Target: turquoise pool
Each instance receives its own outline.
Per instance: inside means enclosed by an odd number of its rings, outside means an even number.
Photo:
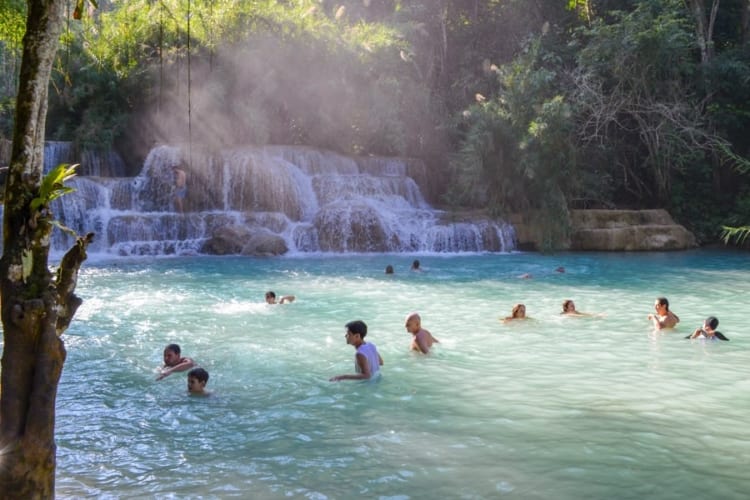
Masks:
[[[61,498],[389,498],[642,499],[745,498],[750,490],[747,468],[750,463],[750,333],[746,317],[750,300],[750,258],[744,253],[698,251],[666,254],[516,254],[454,256],[419,255],[424,273],[409,272],[413,256],[399,255],[280,258],[173,258],[87,262],[77,289],[85,301],[65,338],[69,354],[59,389],[57,495]],[[354,350],[344,342],[344,323],[364,319],[385,361],[382,378],[373,382],[328,382],[329,376],[352,371]],[[210,398],[187,397],[184,373],[155,382],[164,344],[175,342],[210,372]],[[403,320],[410,311],[421,312],[424,324],[442,344],[428,357],[411,354]],[[655,334],[646,319],[656,297],[664,295],[682,320],[676,331]],[[691,341],[683,339],[710,314],[718,317],[730,342]],[[580,311],[603,313],[606,317],[572,318],[559,316],[563,299],[574,299]],[[515,302],[524,302],[532,319],[521,324],[501,324]],[[292,305],[269,306],[262,303],[265,290],[298,296]],[[395,275],[383,274],[387,263],[395,266]]]

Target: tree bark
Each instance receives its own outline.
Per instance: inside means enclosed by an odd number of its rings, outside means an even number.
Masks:
[[[63,24],[64,0],[28,0],[26,32],[24,38],[11,158],[5,189],[5,205],[3,227],[4,243],[0,267],[1,312],[4,342],[2,361],[0,404],[0,498],[54,498],[55,450],[54,431],[57,388],[66,354],[60,334],[66,328],[80,301],[73,292],[78,269],[86,257],[85,250],[92,237],[81,238],[63,261],[54,280],[48,265],[52,216],[47,201],[34,209],[30,201],[39,196],[43,169],[43,151],[49,79]],[[62,322],[58,326],[58,311],[66,312]]]

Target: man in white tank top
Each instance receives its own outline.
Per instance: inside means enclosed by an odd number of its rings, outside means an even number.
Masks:
[[[330,381],[351,380],[364,380],[373,378],[379,374],[383,361],[374,344],[365,342],[364,339],[367,333],[367,326],[362,320],[356,320],[346,324],[346,332],[345,336],[347,344],[351,345],[356,349],[355,360],[355,374],[350,374],[338,375],[331,378]]]

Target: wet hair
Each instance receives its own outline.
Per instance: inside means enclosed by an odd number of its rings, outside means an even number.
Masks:
[[[661,305],[663,305],[665,306],[668,311],[669,309],[669,302],[667,298],[665,297],[659,297],[655,300]]]
[[[418,269],[420,266],[420,261],[418,260],[414,260],[412,264],[412,269]]]
[[[181,349],[179,345],[177,344],[170,344],[166,346],[164,350],[167,351],[171,351],[178,355],[182,354],[181,353]]]
[[[367,335],[367,325],[363,321],[359,320],[348,322],[345,326],[350,333],[355,334],[359,334],[363,338]]]
[[[387,265],[385,269],[385,273],[388,274],[392,274],[394,273],[394,269],[392,265]]]
[[[207,383],[209,379],[209,373],[204,369],[199,367],[191,369],[188,373],[188,378],[195,378],[200,382]]]
[[[522,308],[523,308],[525,312],[525,305],[521,303],[517,304],[515,304],[512,309],[512,313],[511,316],[512,318],[516,318],[517,314],[520,310]]]
[[[276,298],[276,296],[275,292],[271,291],[269,291],[265,293],[265,298]]]
[[[716,317],[710,316],[705,319],[704,323],[709,326],[712,330],[714,330],[718,327],[719,323],[719,321]]]
[[[562,304],[562,306],[563,312],[567,312],[568,308],[568,307],[572,302],[573,304],[573,300],[569,299],[566,299]]]

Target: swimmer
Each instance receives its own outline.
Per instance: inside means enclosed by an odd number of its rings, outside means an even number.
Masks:
[[[505,317],[502,321],[505,323],[515,320],[520,320],[531,319],[526,316],[526,308],[524,304],[518,303],[513,306],[511,316]]]
[[[267,304],[283,304],[292,302],[297,298],[293,295],[287,295],[283,296],[277,301],[276,295],[274,291],[269,291],[265,293],[265,300]]]
[[[710,340],[718,340],[729,341],[729,339],[715,329],[718,327],[719,321],[716,317],[710,316],[704,320],[703,326],[698,328],[690,335],[686,337],[687,339],[704,338]]]
[[[175,372],[184,371],[194,367],[195,363],[191,358],[185,357],[181,357],[181,349],[179,345],[175,344],[170,344],[165,347],[163,354],[164,365],[161,369],[161,373],[155,380],[161,380]]]
[[[561,315],[574,316],[581,317],[604,316],[600,314],[595,315],[590,313],[581,312],[576,309],[575,304],[573,300],[567,299],[562,304],[562,310]]]
[[[365,342],[364,339],[367,334],[367,326],[362,320],[356,320],[346,324],[346,332],[345,337],[347,344],[351,345],[356,349],[355,358],[355,374],[350,374],[338,375],[328,379],[333,382],[343,380],[366,380],[374,377],[378,375],[383,364],[383,360],[374,344]]]
[[[415,259],[412,264],[410,269],[413,271],[419,272],[422,271],[420,264],[420,261]]]
[[[655,329],[658,330],[669,328],[674,328],[680,320],[678,316],[669,310],[669,301],[664,297],[660,297],[655,300],[654,306],[657,314],[650,313],[647,317],[648,320],[652,322]]]
[[[385,274],[394,274],[394,269],[392,265],[387,265],[385,269]]]
[[[205,390],[209,377],[208,372],[202,368],[194,368],[188,372],[187,379],[187,384],[188,392],[192,395],[197,395],[206,396],[210,394]]]
[[[406,330],[413,335],[411,346],[411,350],[420,352],[424,354],[428,354],[433,344],[439,342],[429,331],[421,327],[421,318],[419,314],[414,312],[406,316],[405,325]]]

